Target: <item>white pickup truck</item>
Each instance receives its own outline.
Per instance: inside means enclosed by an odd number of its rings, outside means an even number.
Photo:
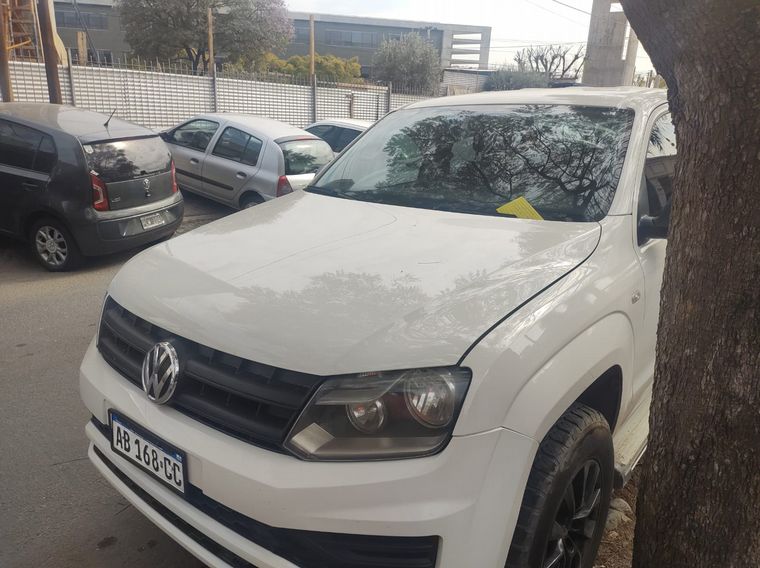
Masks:
[[[93,418],[86,426],[91,462],[132,504],[202,561],[213,567],[304,568],[591,568],[600,541],[613,487],[624,483],[645,449],[666,234],[676,146],[664,91],[577,88],[478,94],[422,101],[389,114],[359,137],[304,190],[246,210],[149,249],[128,262],[110,284],[98,331],[81,366],[81,395]]]

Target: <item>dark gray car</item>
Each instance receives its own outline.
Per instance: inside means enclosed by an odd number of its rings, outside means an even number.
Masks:
[[[77,266],[84,257],[112,253],[170,237],[181,223],[184,208],[181,194],[177,188],[173,162],[168,148],[157,134],[143,127],[106,115],[63,105],[28,103],[0,103],[0,232],[29,240],[33,253],[45,268],[54,271],[68,270]]]

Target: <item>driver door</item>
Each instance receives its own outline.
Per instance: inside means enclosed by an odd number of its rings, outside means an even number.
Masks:
[[[642,324],[642,332],[636,343],[636,358],[637,370],[634,382],[634,397],[641,395],[645,389],[650,388],[654,371],[657,328],[659,319],[660,293],[664,269],[667,239],[644,238],[642,234],[637,234],[638,254],[644,277],[644,318]],[[669,214],[669,211],[677,150],[675,133],[670,114],[666,112],[655,119],[651,127],[643,174],[638,197],[638,220],[645,215],[656,217]]]
[[[207,148],[219,128],[219,123],[208,119],[194,119],[176,128],[163,136],[169,146],[175,165],[178,185],[182,188],[202,194],[202,172]]]

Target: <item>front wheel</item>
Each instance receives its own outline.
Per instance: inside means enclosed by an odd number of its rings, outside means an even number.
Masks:
[[[607,421],[599,412],[577,402],[559,419],[540,444],[530,473],[505,568],[592,568],[603,533],[612,491],[614,468],[614,456],[611,432]]]

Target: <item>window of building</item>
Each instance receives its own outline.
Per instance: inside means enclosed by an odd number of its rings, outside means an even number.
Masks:
[[[296,24],[294,27],[294,37],[293,42],[297,44],[308,44],[310,37],[310,30],[308,25],[305,26]]]
[[[56,27],[65,28],[83,29],[85,28],[93,30],[108,30],[108,18],[106,14],[93,12],[80,11],[79,14],[75,11],[69,10],[55,10]]]
[[[364,48],[376,48],[379,44],[378,32],[369,32],[342,30],[326,30],[325,35],[325,44],[332,46],[346,46]]]

